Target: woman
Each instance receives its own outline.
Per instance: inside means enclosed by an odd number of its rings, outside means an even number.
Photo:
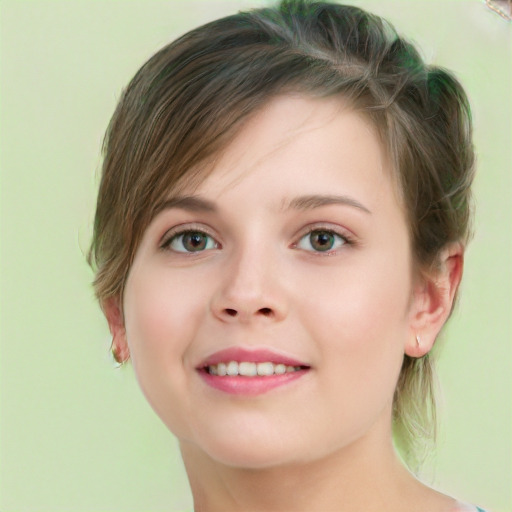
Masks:
[[[353,7],[319,2],[285,0],[275,9],[261,9],[221,19],[192,31],[157,53],[136,74],[121,99],[109,127],[90,258],[97,268],[95,289],[113,335],[112,352],[119,363],[131,360],[144,395],[165,424],[178,438],[197,510],[252,510],[449,511],[478,510],[423,485],[401,463],[393,445],[393,436],[411,468],[421,459],[421,439],[434,431],[435,421],[430,352],[452,309],[462,274],[464,249],[469,237],[470,191],[474,164],[469,107],[463,88],[449,72],[425,65],[412,45],[398,36],[386,21]]]

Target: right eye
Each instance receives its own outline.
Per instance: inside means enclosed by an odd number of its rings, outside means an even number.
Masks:
[[[209,235],[201,231],[187,230],[175,234],[163,244],[163,248],[168,248],[176,252],[187,253],[195,253],[217,248],[218,246],[217,242]]]

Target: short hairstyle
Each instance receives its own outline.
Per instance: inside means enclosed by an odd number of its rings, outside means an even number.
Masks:
[[[250,117],[277,95],[296,93],[319,97],[340,96],[374,123],[390,157],[399,193],[406,211],[415,268],[426,275],[436,264],[441,250],[451,242],[467,243],[470,231],[471,203],[470,187],[473,177],[474,161],[470,106],[462,86],[448,70],[425,64],[418,51],[385,20],[356,7],[308,0],[282,0],[276,7],[256,9],[219,19],[190,31],[156,53],[140,69],[123,92],[107,130],[103,146],[103,164],[89,262],[96,270],[94,289],[101,305],[109,298],[122,298],[127,275],[144,231],[158,211],[158,205],[171,192],[184,185],[197,184],[209,173],[207,163],[215,159]],[[435,408],[431,357],[413,358],[405,355],[394,399],[394,432],[400,436],[399,446],[408,463],[414,462],[419,438],[435,437]]]

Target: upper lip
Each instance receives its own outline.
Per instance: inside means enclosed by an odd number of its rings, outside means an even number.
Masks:
[[[289,366],[310,366],[305,363],[293,357],[280,353],[268,348],[257,348],[251,349],[240,347],[232,347],[215,352],[207,357],[197,368],[202,368],[219,364],[232,361],[239,362],[252,362],[256,363],[263,362],[271,362],[277,364],[283,364]]]

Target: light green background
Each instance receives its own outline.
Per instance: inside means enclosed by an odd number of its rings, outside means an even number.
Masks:
[[[199,24],[246,7],[262,5],[262,1],[213,0],[121,1],[1,1],[1,442],[0,511],[20,512],[120,511],[155,512],[191,509],[191,501],[176,442],[145,403],[130,368],[115,370],[108,355],[109,335],[89,284],[92,276],[83,258],[90,238],[101,139],[121,90],[141,64],[161,46]],[[476,236],[468,252],[460,303],[446,334],[439,367],[443,390],[442,425],[438,454],[433,457],[427,472],[438,488],[498,512],[511,511],[511,210],[512,27],[477,0],[401,0],[356,0],[352,2],[389,18],[404,33],[419,43],[427,60],[453,69],[467,88],[473,107],[479,167],[475,188],[477,203]]]

